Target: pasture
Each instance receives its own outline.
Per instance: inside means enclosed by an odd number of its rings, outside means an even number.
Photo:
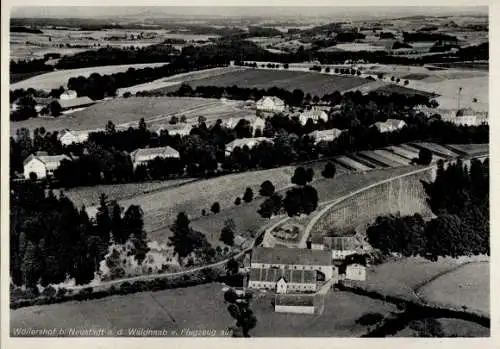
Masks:
[[[59,70],[42,74],[9,85],[11,90],[33,88],[37,90],[44,90],[49,91],[60,87],[61,86],[66,87],[68,80],[72,77],[82,76],[87,77],[94,73],[105,75],[128,71],[129,68],[140,69],[150,67],[152,68],[162,66],[169,63],[146,63],[144,64],[138,64],[116,65],[108,66],[90,67],[75,69]]]
[[[102,299],[78,302],[74,301],[58,304],[20,308],[10,312],[11,336],[16,328],[47,329],[51,328],[78,329],[102,328],[113,333],[121,329],[129,337],[128,328],[144,328],[155,330],[177,331],[177,335],[181,335],[182,329],[188,328],[192,330],[215,330],[217,338],[221,336],[221,332],[234,324],[234,319],[230,316],[223,298],[223,285],[218,282],[204,285],[154,292],[145,292],[121,296],[111,296]],[[386,316],[397,309],[392,304],[345,292],[334,292],[327,295],[325,301],[325,309],[322,315],[300,315],[275,313],[271,303],[272,296],[260,293],[256,294],[251,306],[257,318],[257,326],[250,332],[253,337],[298,337],[337,337],[358,336],[366,332],[367,328],[355,322],[364,314],[372,311]]]
[[[425,301],[429,303],[442,305],[446,307],[461,308],[487,315],[490,315],[490,294],[489,289],[490,279],[489,262],[473,263],[464,265],[457,269],[442,276],[427,284],[419,290],[418,295]]]
[[[251,69],[246,69],[241,71],[231,72],[217,76],[193,81],[186,79],[184,82],[191,85],[194,88],[198,86],[212,86],[227,87],[235,85],[240,87],[266,89],[274,86],[289,90],[300,89],[306,93],[319,96],[336,91],[342,92],[365,84],[370,81],[365,79],[351,76],[340,76],[308,72],[281,70]],[[166,92],[172,92],[177,90],[179,86],[170,86],[159,90]]]
[[[490,329],[486,327],[480,325],[474,322],[451,318],[438,318],[437,321],[441,326],[443,333],[444,337],[490,337]],[[419,332],[409,327],[415,327],[410,324],[410,325],[390,337],[418,337],[418,333]]]

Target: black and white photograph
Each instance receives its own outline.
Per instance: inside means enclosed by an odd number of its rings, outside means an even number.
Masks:
[[[3,278],[8,285],[8,337],[177,338],[416,338],[490,338],[490,253],[489,6],[250,6],[148,6],[137,3],[133,6],[15,6],[10,9],[8,29],[1,39],[8,41],[8,77],[2,102],[10,116],[3,133],[6,177],[2,176],[2,196],[9,210],[3,212],[2,253],[7,255]]]

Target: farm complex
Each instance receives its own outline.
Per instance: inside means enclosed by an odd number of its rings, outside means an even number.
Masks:
[[[11,20],[10,151],[10,336],[54,336],[46,329],[59,328],[63,337],[95,336],[100,327],[111,337],[284,337],[419,337],[490,336],[490,301],[488,19],[486,14],[448,14],[427,19],[419,15],[390,18],[367,15],[358,20],[308,19],[245,17],[214,18],[152,15],[147,10],[118,18],[33,18],[13,15]]]

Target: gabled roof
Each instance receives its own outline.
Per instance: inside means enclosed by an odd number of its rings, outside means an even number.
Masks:
[[[72,159],[68,156],[63,154],[64,155],[39,155],[33,154],[29,156],[24,160],[23,165],[25,165],[31,161],[31,160],[36,159],[40,161],[46,165],[47,166],[55,165],[56,167],[63,160],[70,160]]]
[[[96,103],[96,102],[91,99],[90,98],[85,96],[86,97],[79,97],[71,99],[65,100],[63,100],[59,99],[58,101],[61,106],[62,109],[66,109],[73,108],[81,106],[87,106]]]
[[[252,257],[252,263],[278,264],[293,265],[332,265],[331,254],[329,251],[316,250],[292,248],[284,248],[280,247],[270,248],[258,247],[253,250]]]
[[[344,131],[334,128],[332,129],[318,131],[314,131],[308,134],[310,136],[312,136],[316,138],[321,138],[329,136],[334,136],[332,137],[336,138]]]
[[[256,103],[262,103],[267,99],[271,100],[275,105],[283,105],[285,104],[284,101],[277,97],[273,96],[264,96]]]
[[[171,147],[169,146],[165,146],[167,147],[144,148],[134,150],[130,155],[131,155],[132,159],[136,160],[137,158],[144,157],[158,156],[177,157],[179,156],[179,152]]]
[[[273,140],[269,138],[263,137],[256,137],[254,138],[244,138],[236,139],[226,145],[226,148],[235,149],[233,148],[239,147],[243,147],[246,145],[254,144],[266,141],[272,143],[273,143]]]

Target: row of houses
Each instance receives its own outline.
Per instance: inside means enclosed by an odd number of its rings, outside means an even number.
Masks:
[[[66,160],[69,161],[75,160],[77,157],[65,155],[48,155],[43,152],[38,152],[27,157],[23,163],[23,172],[25,179],[29,179],[33,172],[38,180],[53,176],[56,169],[60,167],[62,162]],[[162,147],[137,149],[130,154],[134,169],[141,165],[144,165],[156,158],[167,159],[180,159],[180,155],[178,151],[168,146]]]

